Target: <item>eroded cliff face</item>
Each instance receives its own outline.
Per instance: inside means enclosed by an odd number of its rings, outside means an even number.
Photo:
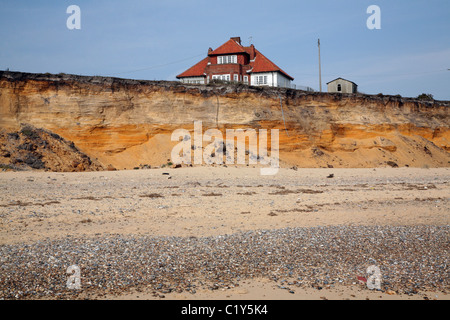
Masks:
[[[19,131],[25,125],[46,129],[74,143],[79,150],[98,162],[105,168],[129,169],[143,165],[159,166],[170,161],[171,150],[177,142],[171,141],[172,131],[182,128],[193,131],[195,121],[202,121],[203,130],[217,128],[225,134],[225,129],[279,129],[281,166],[316,167],[373,167],[390,165],[424,167],[449,166],[450,157],[449,102],[423,102],[412,99],[387,96],[350,95],[319,93],[309,93],[290,89],[258,88],[235,85],[185,85],[180,83],[130,80],[111,78],[5,72],[0,72],[0,128],[5,132]]]

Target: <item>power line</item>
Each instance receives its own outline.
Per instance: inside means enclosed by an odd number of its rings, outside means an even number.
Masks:
[[[139,69],[115,73],[111,73],[111,75],[117,75],[121,74],[132,73],[147,70],[153,69],[170,65],[175,64],[189,60],[199,57],[204,55],[204,53],[198,55],[183,59],[167,63],[159,65],[156,65]]]
[[[431,74],[443,72],[446,70],[437,70],[435,71],[429,71],[417,73],[399,74],[388,74],[370,75],[358,75],[354,77],[376,77],[385,76],[383,77],[390,76],[411,76],[420,75]]]
[[[438,73],[446,71],[447,70],[437,70],[435,71],[430,71],[417,73],[401,74],[373,74],[359,75],[355,75],[347,74],[347,76],[360,77],[377,77],[396,76],[410,76],[428,74]],[[315,76],[315,74],[300,73],[297,75],[306,76]],[[336,74],[330,75],[332,74],[325,74],[326,77],[336,77]],[[340,76],[346,76],[344,73],[344,75],[340,74]],[[446,69],[449,70],[450,70],[450,69]]]

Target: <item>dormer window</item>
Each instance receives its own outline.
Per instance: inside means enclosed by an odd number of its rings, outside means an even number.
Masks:
[[[218,56],[217,58],[218,64],[226,64],[237,63],[237,55],[230,55],[228,56]]]

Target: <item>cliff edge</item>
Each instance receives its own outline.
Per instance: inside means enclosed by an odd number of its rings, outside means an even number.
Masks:
[[[396,96],[369,95],[357,94],[353,95],[310,92],[290,89],[251,87],[235,84],[187,85],[178,82],[133,80],[105,77],[95,77],[60,74],[38,74],[0,71],[0,130],[5,138],[8,133],[20,132],[28,125],[59,136],[75,146],[77,151],[85,155],[90,160],[81,166],[83,170],[98,170],[104,168],[130,169],[144,165],[157,166],[169,163],[172,148],[177,142],[170,141],[173,130],[183,128],[193,132],[194,121],[202,121],[203,130],[218,128],[225,135],[226,129],[279,129],[280,162],[282,167],[376,167],[383,166],[448,167],[450,160],[449,101],[424,101]],[[0,154],[0,163],[6,165],[11,161]],[[69,170],[60,165],[60,169],[50,165],[47,170]],[[1,139],[0,146],[6,150],[6,141]]]

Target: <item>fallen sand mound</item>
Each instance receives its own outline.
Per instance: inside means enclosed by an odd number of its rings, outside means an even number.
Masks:
[[[7,170],[41,170],[59,172],[67,172],[94,171],[101,170],[102,166],[77,149],[75,145],[56,134],[44,129],[39,129],[29,125],[24,125],[20,131],[12,132],[0,131],[0,168]]]

